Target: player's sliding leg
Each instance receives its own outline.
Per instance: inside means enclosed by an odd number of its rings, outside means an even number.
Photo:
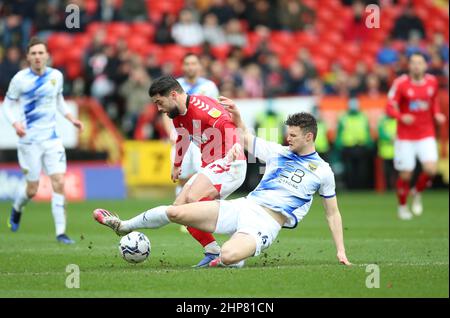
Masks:
[[[207,202],[199,202],[178,206],[162,206],[156,207],[144,212],[129,220],[121,220],[118,216],[113,213],[103,209],[97,209],[93,211],[93,216],[96,221],[111,228],[119,235],[125,235],[135,230],[147,228],[154,229],[162,227],[170,223],[175,223],[193,226],[204,231],[213,232],[216,226],[219,210],[219,203],[215,201],[209,201]]]
[[[437,162],[423,162],[422,165],[423,170],[418,177],[414,188],[412,191],[412,197],[413,197],[411,209],[414,215],[418,216],[423,213],[423,206],[422,201],[421,194],[424,190],[432,185],[432,178],[436,175],[437,171]]]
[[[53,190],[52,196],[51,203],[52,214],[54,219],[56,236],[57,241],[64,244],[74,244],[75,242],[69,238],[66,234],[66,215],[65,206],[64,183],[64,173],[58,173],[50,176],[51,181]]]
[[[407,200],[410,190],[410,182],[412,175],[412,171],[400,171],[399,176],[396,183],[397,196],[399,205],[398,208],[398,217],[403,220],[409,220],[413,217],[407,206]]]
[[[209,267],[225,267],[240,268],[244,266],[244,261],[245,259],[254,255],[256,251],[256,242],[254,238],[250,235],[246,233],[237,232],[226,242],[222,245],[220,256],[215,259],[209,263]]]
[[[184,198],[187,203],[190,203],[200,201],[206,201],[213,200],[210,198],[219,198],[219,192],[205,175],[199,172],[190,186],[189,190]],[[220,254],[220,247],[212,234],[205,232],[200,229],[190,226],[187,227],[187,228],[191,236],[199,242],[204,247],[204,258],[194,266],[197,267],[205,267],[214,259]]]
[[[8,227],[12,230],[10,231],[16,232],[19,228],[21,218],[23,210],[26,205],[36,194],[38,189],[39,181],[27,181],[26,187],[20,189],[15,196],[11,212],[10,218],[8,222]]]

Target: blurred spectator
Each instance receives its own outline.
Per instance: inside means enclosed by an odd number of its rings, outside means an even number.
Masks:
[[[444,75],[444,63],[442,59],[440,54],[436,53],[432,53],[430,60],[428,71],[428,73],[439,77]]]
[[[263,97],[264,93],[263,89],[264,85],[262,79],[262,74],[260,67],[256,63],[251,63],[244,68],[242,79],[243,81],[243,89],[247,97],[252,98],[259,98]]]
[[[175,40],[177,44],[186,47],[191,47],[200,45],[204,42],[204,38],[201,25],[193,19],[193,13],[189,10],[181,10],[179,17],[179,22],[175,23],[172,29],[172,36]]]
[[[350,98],[348,104],[348,111],[339,118],[337,133],[335,144],[336,150],[340,151],[344,165],[344,179],[347,189],[360,189],[373,187],[373,177],[371,174],[373,170],[373,142],[370,133],[369,122],[367,116],[359,110],[359,101],[355,98]]]
[[[367,29],[365,23],[365,4],[361,1],[354,1],[352,5],[353,18],[349,21],[344,32],[344,40],[353,42],[356,41],[361,42],[367,39]]]
[[[161,76],[162,74],[161,69],[158,62],[157,58],[155,54],[149,54],[146,60],[145,65],[147,72],[150,76],[150,77],[155,79]]]
[[[122,122],[122,129],[126,137],[132,139],[139,114],[143,111],[144,107],[149,103],[148,90],[152,81],[143,67],[133,68],[129,77],[119,88],[119,93],[125,100],[125,113]]]
[[[263,66],[263,74],[265,87],[264,90],[266,97],[273,97],[285,95],[287,91],[286,83],[286,79],[287,75],[285,71],[281,66],[278,56],[275,54],[268,55],[266,63]]]
[[[244,21],[246,21],[245,18],[247,11],[247,1],[235,0],[228,0],[228,4],[232,9],[234,13],[234,18]]]
[[[449,62],[449,47],[448,43],[444,42],[446,41],[444,35],[441,33],[435,33],[433,36],[432,45],[435,50],[440,54],[442,59],[445,63]]]
[[[369,97],[376,98],[380,96],[383,92],[381,91],[379,78],[373,73],[369,73],[365,79],[365,92]]]
[[[308,93],[307,82],[308,78],[306,74],[306,70],[305,69],[304,64],[298,61],[294,61],[288,69],[286,83],[287,81],[287,93],[294,95],[304,95]]]
[[[20,69],[20,63],[21,55],[20,50],[16,47],[9,47],[6,51],[3,58],[0,58],[0,96],[4,96],[8,88],[9,82],[12,78]]]
[[[397,178],[396,171],[393,164],[394,152],[394,142],[396,135],[396,130],[397,124],[396,119],[385,115],[380,118],[378,125],[378,155],[383,161],[383,171],[387,189],[395,189],[395,185]]]
[[[422,39],[420,33],[416,31],[412,31],[411,30],[410,35],[406,46],[405,53],[408,58],[411,54],[419,52],[427,56],[428,58],[428,55],[426,51],[426,47],[424,46],[424,42],[422,42]]]
[[[6,48],[12,46],[20,46],[23,51],[25,51],[31,35],[32,25],[35,16],[36,0],[5,0],[3,4],[3,11],[5,18],[0,20],[1,26],[0,26],[3,30],[3,44]]]
[[[205,15],[203,24],[202,29],[203,27],[203,33],[205,41],[206,42],[210,44],[212,46],[218,46],[223,44],[226,43],[225,35],[223,30],[224,29],[219,26],[217,16],[213,13],[209,13]]]
[[[162,17],[161,22],[157,25],[154,39],[155,43],[162,44],[170,44],[175,42],[172,36],[172,28],[176,21],[176,19],[175,15],[169,13],[165,13]]]
[[[310,78],[314,77],[317,75],[317,71],[315,65],[313,64],[311,56],[309,50],[303,47],[298,50],[297,56],[297,60],[303,64],[304,65],[307,77]]]
[[[270,29],[276,29],[278,28],[276,12],[276,8],[272,7],[270,2],[267,0],[255,0],[255,2],[251,4],[248,9],[248,14],[247,19],[249,26],[250,30],[255,30],[256,27],[260,25],[264,26]]]
[[[63,26],[64,22],[64,13],[58,5],[58,2],[52,1],[38,0],[36,7],[36,15],[34,21],[35,29],[39,38],[45,41],[51,33],[61,30]]]
[[[247,44],[247,39],[246,35],[242,30],[240,21],[236,19],[233,19],[229,20],[225,27],[225,38],[227,43],[232,46],[237,47],[245,47]]]
[[[120,9],[121,16],[123,20],[127,22],[146,21],[148,17],[147,14],[147,9],[145,0],[135,0],[131,1],[122,1],[122,5]]]
[[[120,11],[117,5],[117,1],[115,0],[101,0],[97,2],[97,6],[96,11],[93,17],[93,19],[97,21],[108,22],[117,21],[121,20],[121,18]]]
[[[207,10],[206,15],[211,14],[211,13],[215,15],[217,17],[219,25],[223,25],[227,23],[230,19],[236,18],[236,15],[232,7],[228,4],[226,0],[211,0],[210,3],[209,9]]]
[[[425,29],[423,23],[419,17],[415,15],[413,5],[408,5],[402,15],[401,15],[396,19],[391,35],[393,39],[408,40],[412,31],[417,31],[422,39],[426,36]]]
[[[315,19],[315,11],[311,9],[298,0],[282,0],[278,2],[278,23],[281,29],[291,31],[297,31],[304,30],[313,26]]]
[[[377,54],[377,62],[384,65],[389,65],[394,63],[398,61],[399,58],[398,53],[392,46],[392,42],[390,38],[388,38],[384,41],[383,45],[380,49]]]

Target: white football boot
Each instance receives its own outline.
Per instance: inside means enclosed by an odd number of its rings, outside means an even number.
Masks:
[[[414,217],[413,216],[409,210],[407,206],[408,205],[402,205],[398,207],[398,217],[402,220],[410,220]]]
[[[420,216],[423,212],[423,206],[422,202],[421,193],[416,191],[413,191],[412,196],[412,202],[411,209],[412,213],[416,216]]]

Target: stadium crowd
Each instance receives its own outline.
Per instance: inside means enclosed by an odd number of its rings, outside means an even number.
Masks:
[[[389,0],[371,1],[329,0],[318,10],[317,1],[303,0],[172,0],[168,1],[122,0],[5,0],[0,2],[0,97],[4,96],[12,76],[26,65],[25,55],[26,45],[33,34],[47,41],[54,65],[65,74],[65,96],[90,96],[97,99],[127,138],[134,138],[136,124],[148,105],[148,89],[153,80],[162,75],[169,74],[181,76],[181,60],[186,52],[199,54],[205,76],[215,82],[222,95],[232,98],[252,98],[309,95],[317,96],[334,95],[352,98],[361,95],[376,96],[386,94],[394,78],[407,70],[408,55],[417,51],[425,52],[429,62],[429,72],[439,77],[442,87],[448,87],[448,27],[436,23],[448,19],[448,3],[439,0],[427,1]],[[381,9],[381,26],[375,30],[367,30],[367,4],[377,4]],[[68,4],[75,4],[80,10],[80,24],[78,28],[67,28]],[[155,130],[148,138],[160,138]]]

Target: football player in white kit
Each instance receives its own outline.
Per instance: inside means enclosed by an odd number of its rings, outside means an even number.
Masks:
[[[286,122],[288,146],[284,146],[258,138],[248,132],[233,101],[222,97],[218,100],[229,110],[237,127],[243,130],[244,144],[248,151],[266,163],[266,171],[258,187],[246,197],[233,200],[222,200],[198,202],[177,206],[162,206],[151,209],[127,221],[120,220],[117,215],[102,209],[95,209],[93,215],[96,221],[113,229],[117,234],[122,235],[141,228],[159,228],[171,222],[192,226],[207,232],[232,235],[230,239],[222,246],[220,255],[209,263],[210,267],[220,266],[241,267],[246,258],[258,255],[274,242],[281,228],[295,228],[306,215],[310,209],[314,193],[318,192],[322,197],[328,223],[337,251],[337,258],[340,264],[350,265],[345,252],[341,215],[338,208],[335,190],[334,175],[328,163],[321,159],[315,150],[314,142],[317,131],[317,122],[310,113],[299,113],[289,116]],[[239,151],[237,143],[226,156],[231,160],[235,159]]]
[[[63,76],[61,72],[53,68],[47,66],[49,55],[45,43],[37,38],[32,38],[27,48],[27,60],[30,67],[19,71],[11,80],[3,105],[4,113],[20,138],[17,146],[19,164],[26,179],[26,187],[21,189],[16,193],[8,225],[14,233],[18,230],[23,210],[28,201],[36,195],[38,188],[40,175],[42,168],[50,178],[53,190],[51,205],[52,212],[55,224],[57,241],[66,244],[75,243],[66,234],[66,221],[64,187],[64,178],[66,170],[66,155],[62,142],[56,132],[56,112],[58,111],[76,127],[82,131],[84,125],[70,113],[66,105],[62,94],[63,86]],[[13,107],[20,107],[20,119],[15,114]]]

